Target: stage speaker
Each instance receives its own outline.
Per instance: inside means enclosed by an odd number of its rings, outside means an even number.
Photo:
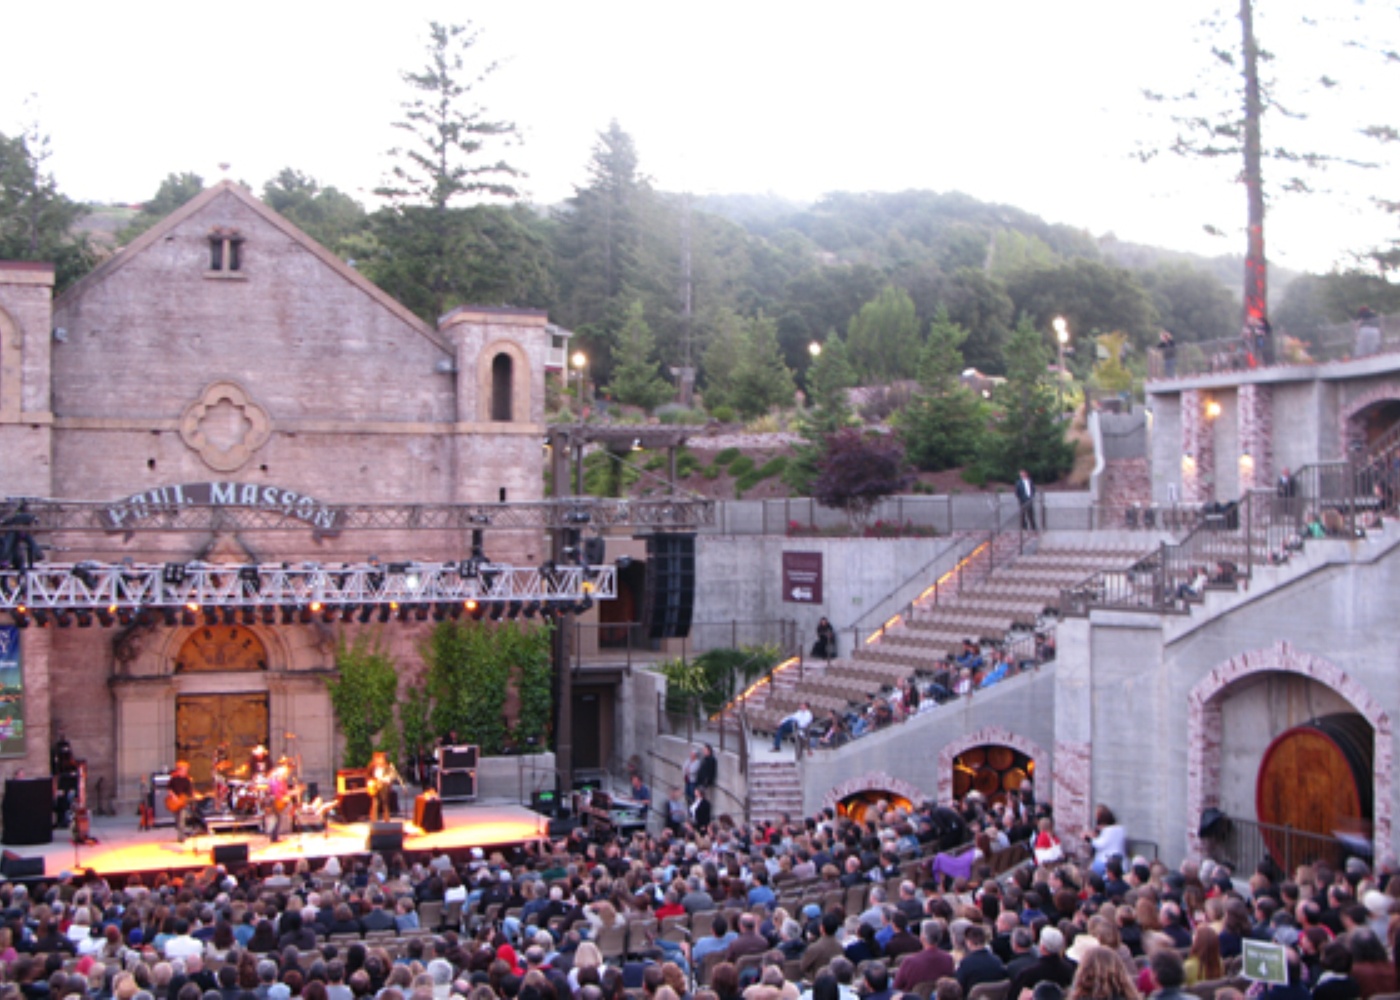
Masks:
[[[651,639],[686,638],[689,634],[693,612],[695,584],[695,535],[688,533],[659,533],[647,537],[647,583],[645,619]]]
[[[248,843],[230,843],[228,844],[214,844],[212,851],[212,859],[214,864],[228,866],[246,864],[249,858]]]
[[[579,821],[574,818],[566,818],[562,819],[552,819],[548,821],[547,832],[549,837],[554,838],[566,837],[579,827]]]
[[[545,816],[556,816],[558,812],[558,797],[555,791],[551,790],[537,790],[531,793],[531,810]]]
[[[397,820],[390,822],[376,822],[371,825],[366,844],[366,850],[373,852],[397,852],[403,850],[404,837],[403,832],[403,824]]]
[[[369,776],[368,769],[361,768],[342,769],[337,772],[337,794],[341,795],[347,792],[357,792],[367,788]]]
[[[7,879],[42,878],[46,874],[44,857],[40,856],[30,857],[22,857],[6,850],[0,862],[0,877]]]
[[[440,798],[444,800],[465,799],[476,798],[476,775],[474,771],[466,770],[439,770],[438,775],[438,793]]]
[[[440,768],[450,770],[474,770],[478,764],[479,747],[474,745],[463,745],[459,746],[444,746],[438,748],[438,763]]]
[[[416,797],[414,807],[414,824],[426,833],[440,832],[444,829],[441,800],[434,794],[427,792]]]
[[[3,836],[0,841],[7,845],[22,846],[53,843],[54,793],[54,779],[46,777],[30,779],[8,779],[5,784],[4,801],[0,811],[3,815]]]
[[[341,794],[337,798],[337,811],[342,822],[359,822],[369,819],[371,807],[371,798],[367,791],[353,791]]]

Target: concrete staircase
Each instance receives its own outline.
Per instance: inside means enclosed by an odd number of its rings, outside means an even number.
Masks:
[[[1097,570],[1129,566],[1144,554],[1141,548],[1114,548],[1090,539],[1084,545],[1046,548],[1028,535],[1029,545],[1014,531],[999,536],[991,559],[985,551],[969,566],[961,580],[949,581],[913,609],[912,613],[874,642],[866,643],[830,663],[809,661],[782,671],[748,698],[745,709],[752,731],[770,734],[778,722],[806,700],[819,719],[831,709],[843,711],[851,704],[864,704],[867,695],[883,690],[916,673],[934,671],[947,656],[960,650],[963,638],[999,643],[1015,635],[1030,644],[1034,628],[1057,616],[1062,589],[1072,587]]]
[[[753,821],[777,821],[784,812],[795,820],[803,815],[803,797],[799,767],[789,753],[786,760],[752,760],[749,765],[749,788],[751,815]]]
[[[1121,458],[1109,460],[1105,463],[1101,500],[1104,505],[1114,509],[1131,507],[1135,504],[1150,506],[1152,498],[1149,466],[1146,458]]]

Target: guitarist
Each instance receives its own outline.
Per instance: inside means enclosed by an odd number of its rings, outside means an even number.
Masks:
[[[398,779],[397,771],[388,761],[384,751],[375,751],[370,762],[370,771],[367,789],[371,797],[371,822],[390,819],[392,815],[391,810],[391,791],[393,783]]]
[[[186,835],[186,825],[190,806],[193,800],[194,788],[189,773],[189,763],[183,760],[179,760],[169,778],[167,789],[166,805],[175,816],[178,842],[184,843]]]

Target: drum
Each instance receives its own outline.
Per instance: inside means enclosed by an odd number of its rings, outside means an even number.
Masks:
[[[231,805],[234,812],[245,815],[257,815],[261,810],[261,793],[257,786],[252,784],[240,783],[235,787],[231,786]]]

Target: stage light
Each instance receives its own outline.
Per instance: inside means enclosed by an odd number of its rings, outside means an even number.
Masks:
[[[154,612],[149,609],[143,608],[136,613],[136,623],[141,626],[148,626],[154,623],[156,617]]]
[[[48,612],[42,609],[35,609],[33,612],[33,618],[36,625],[42,628],[47,626],[49,619]]]
[[[185,608],[192,613],[198,613],[200,610],[200,605],[196,602],[187,602]]]
[[[164,565],[162,577],[163,583],[173,586],[177,586],[181,584],[185,581],[187,573],[186,566],[181,563],[175,563],[171,562]]]
[[[171,607],[161,607],[161,612],[164,623],[166,627],[174,627],[179,623],[180,617],[178,609]]]
[[[523,607],[523,617],[530,620],[540,613],[541,605],[539,601],[530,601]]]
[[[261,592],[261,576],[257,566],[253,565],[247,565],[240,568],[238,577],[243,586],[244,592],[248,594],[256,594]]]
[[[473,621],[481,621],[486,610],[478,603],[471,611],[471,617]]]
[[[499,621],[505,609],[501,602],[493,602],[490,609],[489,616],[491,621],[495,622]]]
[[[92,570],[96,568],[96,564],[84,561],[74,566],[71,572],[73,577],[82,583],[87,590],[91,591],[97,589],[98,581]]]
[[[467,612],[475,612],[478,607],[478,602],[473,599],[468,599],[462,603],[464,608]]]
[[[319,601],[312,601],[310,605],[310,611],[313,613],[318,613],[323,609],[324,605]]]
[[[231,606],[225,606],[222,610],[223,623],[226,625],[233,625],[237,623],[239,610],[235,607]]]
[[[459,575],[463,580],[476,579],[478,575],[478,565],[474,559],[469,559],[461,562],[459,568]]]
[[[242,610],[242,616],[243,624],[247,626],[252,626],[256,624],[257,618],[256,610],[252,607],[244,607]]]
[[[425,604],[419,604],[414,607],[414,617],[419,622],[423,622],[428,619],[429,611],[429,607]]]
[[[387,623],[390,619],[392,612],[396,605],[380,605],[378,611],[378,619],[380,623]]]
[[[564,518],[565,523],[574,524],[586,524],[591,522],[591,513],[587,510],[579,508],[575,508],[566,512]]]
[[[197,625],[196,615],[186,606],[180,610],[180,621],[183,626],[190,627]]]
[[[123,608],[118,610],[117,615],[117,619],[119,624],[124,627],[128,627],[132,625],[135,620],[141,616],[138,614],[134,614],[131,609]]]
[[[389,574],[402,576],[407,574],[411,564],[407,563],[389,563],[387,569]]]
[[[368,623],[373,613],[374,609],[372,605],[366,604],[359,609],[358,621],[362,624]]]
[[[432,611],[432,617],[435,622],[441,622],[445,620],[448,612],[446,606],[439,603],[434,605]]]
[[[297,607],[297,617],[301,624],[306,624],[310,623],[312,616],[311,609],[304,607]]]
[[[30,622],[27,606],[21,604],[16,607],[13,612],[13,616],[15,625],[20,628],[27,628]]]
[[[99,624],[104,627],[111,627],[114,622],[113,608],[110,607],[98,608],[96,613]]]
[[[293,605],[289,605],[280,607],[281,617],[281,624],[286,625],[292,624],[296,621],[299,608]]]
[[[517,619],[520,615],[523,606],[522,602],[516,600],[509,602],[507,613],[507,617],[512,620]]]
[[[483,568],[481,572],[481,577],[483,589],[487,594],[491,593],[499,576],[499,571]]]
[[[276,624],[277,614],[277,608],[272,605],[264,605],[261,609],[261,619],[263,624],[270,626]]]
[[[595,584],[589,580],[584,580],[581,585],[582,591],[586,594],[591,594],[595,588]]]

